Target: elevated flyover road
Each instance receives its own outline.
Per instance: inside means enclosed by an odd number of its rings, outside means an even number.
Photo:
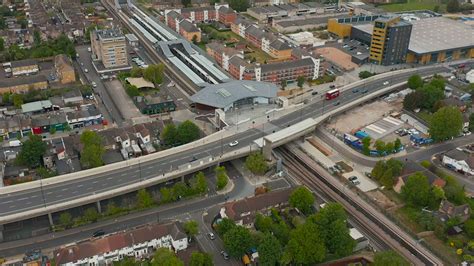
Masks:
[[[426,76],[447,71],[444,67],[431,66],[423,68],[396,71],[371,77],[365,81],[352,84],[340,89],[342,93],[337,99],[326,101],[321,99],[310,102],[298,110],[276,119],[260,125],[254,125],[249,121],[250,127],[241,125],[237,129],[233,127],[189,144],[184,145],[146,156],[93,169],[33,182],[0,188],[0,224],[3,224],[47,214],[85,204],[122,194],[171,179],[180,177],[184,174],[210,166],[218,162],[223,155],[227,160],[240,156],[244,156],[257,147],[254,142],[269,133],[275,132],[308,118],[316,117],[342,111],[355,104],[362,103],[390,90],[390,85],[406,82],[409,76],[415,73]],[[353,88],[369,90],[364,94],[351,92]],[[230,147],[229,143],[236,140],[240,143],[236,147]],[[387,86],[382,84],[387,81],[391,83]]]

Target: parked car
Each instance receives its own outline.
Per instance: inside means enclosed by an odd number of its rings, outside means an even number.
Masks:
[[[334,106],[336,106],[340,105],[340,101],[338,101],[334,103]]]
[[[89,72],[87,68],[85,68],[84,71],[86,73],[88,73]]]
[[[383,83],[384,86],[389,85],[389,81],[386,81],[384,82]]]
[[[353,93],[358,93],[359,91],[359,89],[355,88],[353,89],[352,90]]]
[[[92,81],[91,83],[92,87],[96,88],[97,86],[96,82]]]
[[[313,96],[318,94],[318,92],[317,91],[313,91],[312,94]]]

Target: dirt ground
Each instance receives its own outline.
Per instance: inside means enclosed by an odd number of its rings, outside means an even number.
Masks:
[[[374,102],[355,108],[341,115],[334,118],[330,122],[327,127],[330,129],[334,129],[338,132],[342,132],[346,133],[355,131],[363,127],[375,122],[380,119],[385,115],[387,115],[395,111],[398,112],[402,109],[402,101],[396,101],[388,103],[382,100],[379,100]]]
[[[371,198],[375,200],[382,208],[387,209],[395,206],[396,205],[395,202],[394,202],[387,197],[381,192],[378,190],[375,190],[365,193]]]

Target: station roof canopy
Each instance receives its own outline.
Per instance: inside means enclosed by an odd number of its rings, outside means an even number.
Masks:
[[[209,85],[205,87],[191,97],[192,101],[199,104],[210,106],[217,108],[223,108],[230,105],[235,102],[242,99],[259,97],[268,98],[273,98],[277,97],[278,87],[274,84],[265,82],[261,82],[244,80],[234,80],[225,83]]]
[[[130,78],[126,78],[126,80],[130,85],[135,86],[139,89],[144,88],[153,88],[155,87],[153,83],[148,81],[141,77],[140,78],[136,78],[128,77]]]

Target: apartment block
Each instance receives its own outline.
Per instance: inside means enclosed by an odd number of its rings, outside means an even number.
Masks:
[[[113,29],[99,30],[95,30],[91,32],[91,42],[92,54],[93,60],[101,61],[105,68],[115,68],[124,66],[128,66],[128,60],[126,48],[126,39],[120,30],[115,28]]]
[[[383,65],[388,65],[404,63],[406,60],[412,27],[412,24],[400,20],[400,17],[382,17],[375,20],[373,30],[370,49],[370,61]]]
[[[214,42],[206,45],[206,50],[209,55],[224,69],[229,72],[230,62],[231,58],[235,57],[233,56],[240,57],[242,60],[244,57],[243,51],[228,47],[216,42]]]

